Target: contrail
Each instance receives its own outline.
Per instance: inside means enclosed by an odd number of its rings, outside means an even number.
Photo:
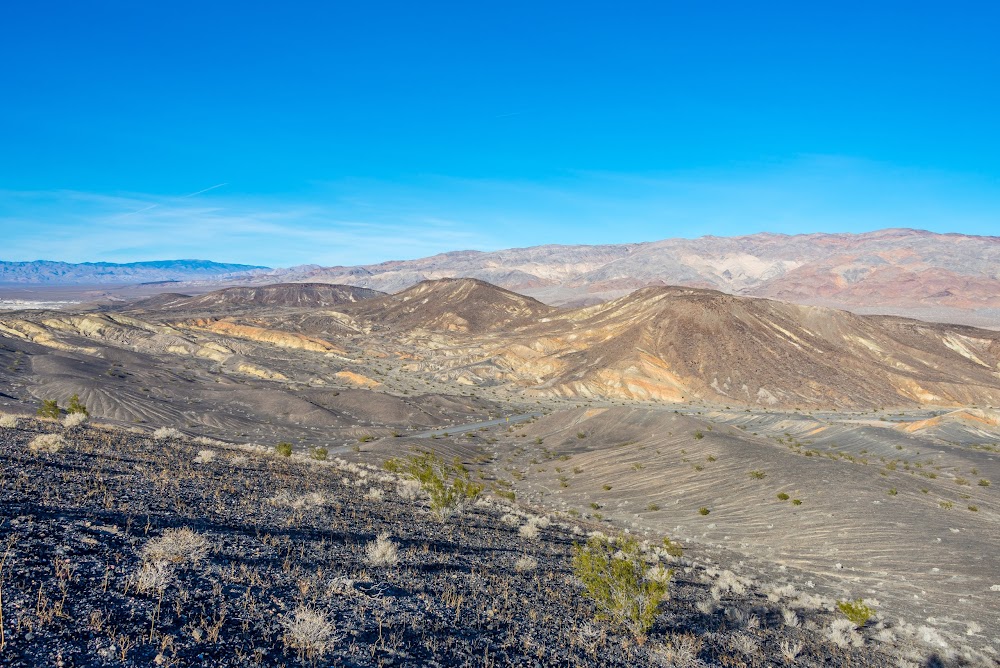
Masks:
[[[189,194],[178,197],[177,199],[182,199],[191,197],[228,185],[228,183],[224,182]]]
[[[188,198],[228,185],[228,182],[224,182],[201,190],[177,197],[172,199],[176,200]],[[160,206],[160,203],[154,203],[145,207],[116,216],[117,218],[131,216]]]

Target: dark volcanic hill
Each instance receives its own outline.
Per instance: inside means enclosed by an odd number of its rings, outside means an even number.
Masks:
[[[417,329],[473,333],[493,332],[531,324],[556,310],[536,300],[475,279],[441,279],[422,283],[396,294],[366,301],[348,310],[352,315],[400,330]]]

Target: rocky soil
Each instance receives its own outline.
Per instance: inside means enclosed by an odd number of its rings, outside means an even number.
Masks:
[[[945,665],[946,660],[915,647],[891,647],[876,640],[885,624],[873,621],[860,633],[831,631],[839,613],[801,593],[758,588],[726,570],[699,566],[696,553],[669,559],[674,573],[670,600],[664,604],[648,637],[641,643],[609,622],[599,621],[571,567],[572,548],[592,527],[497,500],[485,500],[443,523],[431,516],[423,499],[405,500],[397,479],[374,467],[341,461],[322,462],[230,447],[220,443],[88,425],[67,428],[57,422],[23,419],[0,428],[0,628],[0,662],[5,666],[203,665],[224,666],[333,665],[354,666],[620,666]],[[385,534],[378,556],[395,555],[378,564],[368,546]]]

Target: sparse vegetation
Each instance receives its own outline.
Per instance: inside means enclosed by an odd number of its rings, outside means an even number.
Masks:
[[[292,453],[293,447],[291,443],[285,442],[281,442],[276,445],[274,449],[276,454],[282,457],[290,457]]]
[[[703,516],[705,516],[709,515],[711,511],[706,507],[701,507],[698,509],[698,513]]]
[[[42,401],[42,404],[36,412],[37,416],[42,418],[57,419],[62,415],[57,400],[49,400],[47,399]]]
[[[610,538],[595,536],[589,540],[585,546],[574,546],[573,567],[574,573],[582,582],[588,595],[597,606],[598,616],[626,628],[636,639],[643,639],[652,627],[660,603],[666,599],[672,571],[666,571],[666,576],[648,567],[646,557],[635,538],[625,537],[613,542]]]
[[[875,616],[875,610],[864,602],[863,599],[859,598],[852,601],[848,600],[842,600],[837,602],[837,608],[857,628],[862,628],[871,619]]]
[[[433,453],[426,452],[403,459],[391,459],[384,464],[388,470],[408,476],[419,483],[424,493],[429,497],[431,510],[443,521],[452,515],[461,512],[465,505],[475,500],[481,494],[483,487],[478,483],[472,482],[468,470],[459,462],[450,464]]]
[[[788,501],[790,497],[787,493],[781,492],[776,495],[776,496],[779,500],[784,501]]]

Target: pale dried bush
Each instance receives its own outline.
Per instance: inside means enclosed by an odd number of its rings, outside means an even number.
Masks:
[[[184,438],[183,433],[176,429],[171,427],[160,427],[153,432],[152,436],[154,440],[171,440]]]
[[[203,464],[212,462],[216,457],[216,451],[208,449],[204,449],[199,451],[198,455],[194,458],[193,462]]]
[[[791,628],[798,628],[800,625],[800,621],[795,611],[789,608],[783,608],[782,610],[783,624]]]
[[[506,513],[500,518],[502,523],[507,526],[512,528],[520,525],[521,521],[521,517],[514,513]]]
[[[280,490],[267,500],[270,505],[281,508],[289,508],[295,510],[300,510],[311,507],[323,507],[333,502],[321,492],[311,492],[301,495],[295,495],[287,490]]]
[[[856,628],[854,623],[847,619],[839,618],[832,622],[827,632],[827,637],[835,644],[842,648],[855,647],[861,647],[863,644],[863,638]]]
[[[712,599],[704,599],[697,602],[695,606],[699,612],[705,615],[714,615],[718,609],[718,604]]]
[[[523,538],[533,540],[538,538],[540,533],[538,525],[530,521],[519,528],[519,535]]]
[[[19,417],[12,415],[0,415],[0,427],[5,428],[14,429],[18,427],[19,423]]]
[[[698,657],[704,642],[693,634],[686,633],[684,634],[672,634],[666,638],[662,646],[654,648],[652,652],[653,658],[661,665],[673,668],[694,668],[705,664]]]
[[[40,434],[33,438],[28,447],[31,452],[40,452],[57,453],[67,445],[65,438],[60,434]]]
[[[399,562],[398,548],[397,544],[390,540],[388,533],[382,533],[377,536],[376,540],[368,543],[365,550],[367,563],[374,566],[394,566]]]
[[[732,642],[736,649],[747,656],[754,657],[760,653],[760,645],[756,638],[745,632],[738,632],[732,635]]]
[[[403,501],[416,501],[420,499],[422,493],[420,483],[415,480],[405,479],[407,480],[400,480],[396,486],[396,493]]]
[[[165,529],[159,537],[149,540],[141,551],[143,559],[150,562],[162,561],[172,563],[198,563],[206,558],[210,550],[210,543],[206,537],[187,527],[176,529]]]
[[[69,429],[81,425],[87,422],[89,418],[87,414],[80,412],[70,413],[65,416],[62,421],[63,427]]]
[[[175,574],[170,564],[166,561],[159,560],[144,562],[138,571],[133,575],[132,580],[133,585],[138,592],[146,594],[151,593],[162,593],[175,579]]]
[[[364,498],[369,501],[382,501],[384,497],[384,491],[380,488],[372,487],[365,493]]]
[[[780,650],[783,657],[788,664],[794,662],[801,652],[803,648],[803,643],[800,641],[792,641],[784,638],[780,643]]]
[[[744,595],[746,592],[746,586],[745,581],[737,576],[732,572],[728,570],[724,570],[719,575],[715,583],[711,589],[711,594],[716,600],[720,600],[723,594],[727,592],[731,592],[737,595]]]
[[[534,571],[538,566],[538,562],[535,558],[528,556],[522,556],[514,564],[515,571],[521,573]]]
[[[285,617],[281,623],[285,631],[284,641],[286,646],[296,651],[301,661],[315,662],[322,658],[342,636],[323,613],[313,608],[304,605],[297,608],[290,617]]]

